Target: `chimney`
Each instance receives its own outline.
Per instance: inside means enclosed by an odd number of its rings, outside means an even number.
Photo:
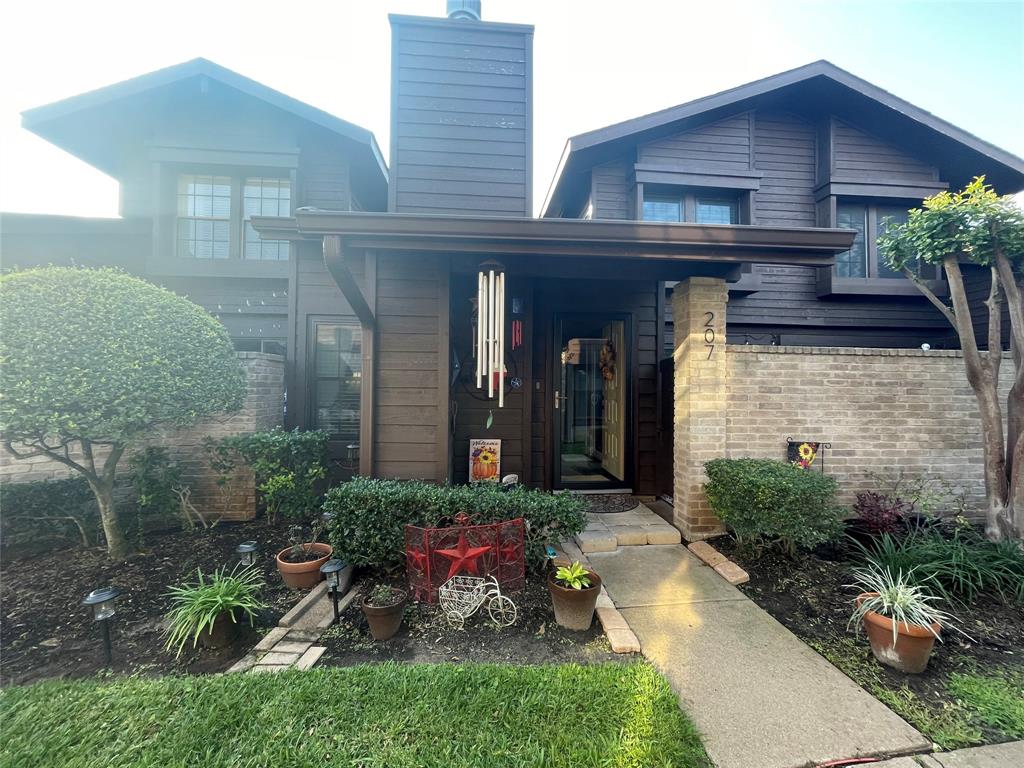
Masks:
[[[447,0],[447,19],[392,15],[391,129],[389,211],[400,212],[528,217],[532,215],[532,56],[533,26],[480,21],[480,0]]]
[[[447,0],[447,16],[449,19],[481,21],[481,0]]]

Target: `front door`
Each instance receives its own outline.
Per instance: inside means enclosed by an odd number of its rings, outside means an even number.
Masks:
[[[628,315],[588,314],[559,314],[555,321],[554,400],[555,442],[555,488],[605,489],[629,487],[631,479],[631,362],[630,347],[631,331]]]

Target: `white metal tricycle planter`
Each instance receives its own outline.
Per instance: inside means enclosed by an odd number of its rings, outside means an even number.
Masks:
[[[439,601],[450,626],[455,629],[463,629],[466,619],[473,615],[486,603],[488,613],[492,621],[500,627],[511,626],[517,619],[517,608],[510,598],[501,594],[499,585],[495,577],[486,578],[467,576],[454,576],[442,585],[438,591]]]

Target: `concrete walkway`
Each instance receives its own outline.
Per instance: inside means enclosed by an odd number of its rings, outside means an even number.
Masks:
[[[719,768],[798,768],[840,758],[903,755],[930,750],[931,742],[836,669],[682,546],[621,547],[615,552],[587,554],[616,605],[639,639],[645,656],[663,671],[679,696],[682,705],[700,729],[708,753]]]
[[[872,764],[866,768],[1019,768],[1024,765],[1024,740],[1006,743],[958,750],[928,755],[917,755],[910,757],[901,757]]]

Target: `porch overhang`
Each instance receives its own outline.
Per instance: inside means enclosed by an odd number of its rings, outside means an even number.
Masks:
[[[851,248],[855,232],[841,229],[562,219],[549,219],[299,210],[294,217],[253,217],[252,224],[264,238],[300,240],[339,237],[343,250],[387,250],[504,256],[512,266],[517,260],[533,261],[532,257],[554,257],[583,268],[582,261],[629,263],[633,266],[648,265],[664,279],[676,279],[709,268],[720,268],[723,274],[735,275],[737,266],[748,263],[826,267],[833,265],[836,254]]]

